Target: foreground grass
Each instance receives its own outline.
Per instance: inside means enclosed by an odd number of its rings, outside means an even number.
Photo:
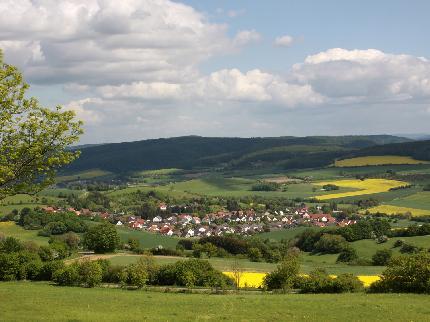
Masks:
[[[162,293],[142,291],[128,291],[116,289],[97,288],[93,289],[58,287],[42,283],[20,282],[0,283],[0,309],[2,321],[146,321],[218,321],[222,320],[231,321],[347,321],[426,321],[430,315],[429,296],[424,295],[394,294],[338,294],[301,295],[295,294],[281,295],[261,294],[219,295]]]

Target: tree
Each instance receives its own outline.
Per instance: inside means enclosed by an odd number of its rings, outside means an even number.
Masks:
[[[34,193],[54,182],[54,177],[57,169],[71,162],[79,155],[78,151],[67,150],[69,146],[78,141],[79,137],[82,133],[81,122],[75,120],[75,115],[73,111],[62,111],[60,105],[53,110],[42,107],[35,98],[28,98],[24,95],[29,87],[24,81],[22,75],[16,67],[4,63],[2,53],[0,50],[0,200],[9,195],[20,193]]]
[[[344,237],[337,235],[327,234],[323,234],[319,240],[319,241],[315,243],[314,248],[315,246],[314,251],[316,252],[323,253],[327,253],[331,254],[338,253],[345,249],[348,245]]]
[[[79,264],[79,270],[80,280],[84,285],[84,286],[92,288],[93,287],[99,285],[102,281],[103,273],[101,265],[97,261],[85,260]]]
[[[112,252],[117,248],[120,243],[120,238],[115,228],[112,224],[106,222],[99,225],[97,225],[89,229],[87,233],[84,236],[84,244],[88,249],[93,250],[97,253],[101,253]]]
[[[351,247],[346,247],[345,249],[340,252],[336,262],[344,262],[349,263],[354,261],[358,259],[358,255],[355,249]]]
[[[388,249],[383,249],[381,250],[377,250],[375,254],[372,257],[372,261],[373,265],[380,266],[384,266],[388,264],[392,256],[392,251]]]
[[[281,289],[285,291],[290,290],[294,286],[298,279],[300,265],[298,255],[290,254],[278,265],[276,270],[266,275],[264,279],[264,285],[269,289]]]
[[[231,266],[231,270],[233,275],[234,282],[237,290],[239,290],[240,286],[241,279],[244,272],[244,269],[242,264],[236,259],[232,262]]]

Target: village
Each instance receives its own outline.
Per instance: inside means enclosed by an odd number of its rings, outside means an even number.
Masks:
[[[192,213],[167,213],[168,207],[165,203],[159,203],[159,209],[162,214],[156,216],[151,219],[143,219],[135,215],[115,214],[107,212],[94,212],[89,209],[85,209],[77,210],[73,208],[62,209],[50,206],[41,209],[48,213],[65,211],[74,213],[78,216],[86,217],[95,220],[107,220],[119,227],[124,227],[129,229],[140,230],[163,235],[183,238],[217,236],[232,234],[246,236],[264,232],[268,232],[277,230],[294,228],[300,226],[310,226],[323,227],[334,226],[343,227],[357,223],[356,219],[349,219],[344,216],[339,216],[343,211],[332,211],[333,215],[322,213],[321,207],[317,207],[318,213],[314,213],[304,204],[296,208],[288,208],[278,211],[259,213],[253,210],[221,211],[206,214],[202,218]],[[167,215],[162,215],[164,211]]]

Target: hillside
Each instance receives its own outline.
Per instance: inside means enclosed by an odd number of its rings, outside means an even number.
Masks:
[[[82,153],[79,159],[69,166],[65,171],[72,172],[96,169],[118,173],[165,168],[180,168],[185,169],[211,167],[253,167],[265,165],[274,165],[284,168],[305,168],[329,165],[334,159],[349,154],[358,149],[369,148],[382,144],[410,142],[407,138],[385,135],[373,135],[375,136],[291,137],[245,138],[224,138],[191,136],[98,145],[81,148]]]

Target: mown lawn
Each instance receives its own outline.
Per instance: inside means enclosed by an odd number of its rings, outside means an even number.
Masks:
[[[400,294],[320,294],[316,295],[282,294],[277,295],[267,294],[237,294],[223,295],[163,293],[146,291],[129,291],[118,289],[97,288],[93,289],[54,286],[43,283],[21,282],[0,283],[0,320],[5,321],[419,321],[428,321],[430,314],[430,297],[426,295]]]

